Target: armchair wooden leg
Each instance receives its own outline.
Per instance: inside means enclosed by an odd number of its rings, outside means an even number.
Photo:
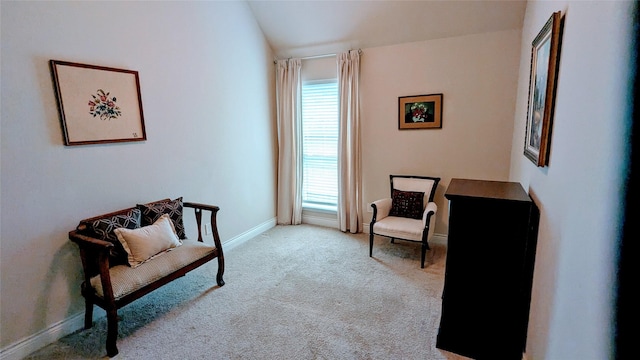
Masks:
[[[106,345],[107,354],[109,357],[113,357],[117,355],[119,351],[118,351],[116,343],[117,339],[118,332],[118,328],[117,309],[111,309],[107,311],[107,319],[108,325]]]
[[[372,231],[370,234],[370,247],[369,256],[372,257],[372,249],[373,247],[374,235]]]
[[[422,244],[421,253],[421,268],[424,268],[424,265],[426,257],[426,252],[428,249],[429,248],[427,243],[423,242]]]

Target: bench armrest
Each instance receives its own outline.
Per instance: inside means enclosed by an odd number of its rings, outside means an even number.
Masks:
[[[197,225],[198,237],[198,241],[203,242],[202,231],[202,211],[209,211],[211,214],[210,221],[212,234],[215,247],[218,249],[219,256],[222,257],[222,247],[220,238],[218,233],[217,226],[217,219],[216,217],[219,210],[218,206],[199,203],[189,202],[184,202],[183,205],[185,207],[194,208]]]
[[[219,207],[217,206],[192,202],[184,202],[183,205],[184,207],[188,207],[196,209],[206,210],[210,211],[215,212],[219,211]]]
[[[106,299],[113,299],[113,293],[111,287],[111,282],[109,270],[109,254],[114,247],[113,243],[81,234],[76,230],[69,232],[69,239],[78,245],[80,250],[80,254],[85,276],[83,287],[83,291],[93,291],[90,282],[92,276],[99,273],[102,284],[105,291],[104,295]]]
[[[108,241],[102,240],[81,234],[75,230],[70,232],[69,233],[69,239],[77,244],[82,248],[87,248],[93,251],[110,251],[114,246],[114,244]]]

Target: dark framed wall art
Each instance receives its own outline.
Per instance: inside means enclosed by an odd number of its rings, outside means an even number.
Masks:
[[[554,109],[556,85],[557,81],[562,25],[561,13],[555,11],[532,42],[531,67],[525,140],[524,149],[524,155],[539,167],[548,166],[552,122]]]
[[[49,60],[55,89],[65,145],[80,145],[106,143],[140,141],[146,140],[146,135],[140,91],[139,75],[137,71],[54,60]]]
[[[442,128],[442,106],[443,94],[430,94],[428,95],[406,96],[398,98],[399,109],[398,126],[399,130],[410,129],[427,129]]]

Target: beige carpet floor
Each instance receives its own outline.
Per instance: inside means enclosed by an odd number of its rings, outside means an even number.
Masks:
[[[443,287],[446,247],[433,243],[424,269],[420,269],[420,244],[398,241],[392,245],[388,238],[376,237],[373,258],[368,257],[368,234],[344,234],[338,230],[308,225],[278,226],[226,252],[225,286],[217,287],[215,282],[216,262],[211,262],[120,310],[118,347],[120,352],[114,359],[427,359],[445,359],[462,360],[467,358],[435,348],[440,316],[441,296]],[[26,359],[105,359],[106,321],[103,309],[96,308],[93,328],[76,332],[30,355]]]

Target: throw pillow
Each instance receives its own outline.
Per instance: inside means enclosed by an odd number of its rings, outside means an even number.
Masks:
[[[97,238],[111,242],[115,245],[114,249],[111,251],[111,255],[118,264],[122,263],[126,263],[127,254],[118,239],[114,231],[114,230],[118,228],[135,229],[141,227],[141,211],[138,209],[131,209],[125,213],[93,220],[87,224],[89,230],[95,234]]]
[[[138,204],[137,208],[141,210],[142,214],[142,226],[146,226],[152,224],[164,214],[168,214],[172,221],[179,239],[186,239],[185,230],[183,220],[183,206],[182,197],[172,200],[167,199],[145,204]]]
[[[131,267],[136,267],[156,256],[164,252],[181,245],[182,243],[178,238],[169,215],[163,213],[154,224],[134,229],[117,228],[114,231],[128,256],[128,262]]]
[[[415,219],[421,219],[424,211],[423,203],[424,197],[424,192],[402,191],[393,188],[392,197],[392,207],[389,214],[391,216],[403,217]]]

